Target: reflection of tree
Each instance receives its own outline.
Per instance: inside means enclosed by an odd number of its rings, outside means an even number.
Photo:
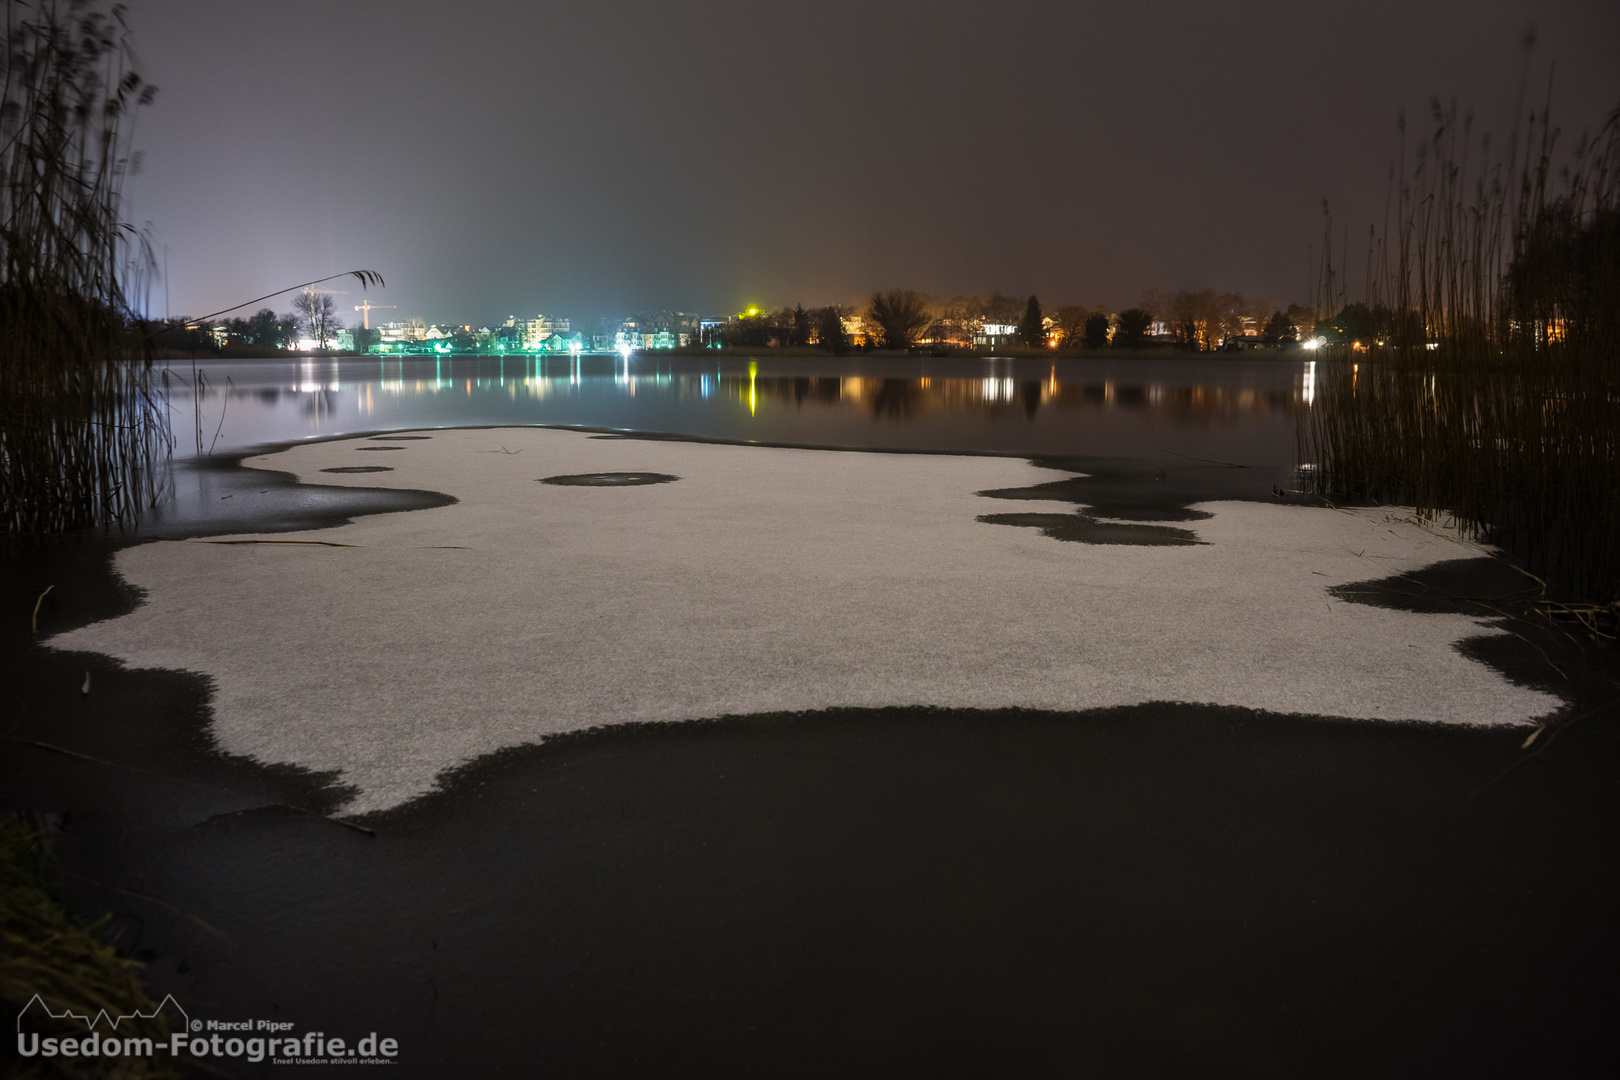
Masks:
[[[1024,381],[1020,387],[1020,394],[1023,404],[1026,418],[1032,421],[1041,404],[1042,400],[1041,383],[1034,381]]]
[[[836,378],[799,377],[791,380],[780,380],[788,389],[784,396],[791,396],[791,400],[801,407],[805,400],[827,404],[836,404],[841,398],[840,380]]]
[[[875,418],[883,418],[900,419],[909,418],[917,406],[920,393],[920,385],[910,380],[898,379],[883,379],[872,401],[872,413]]]
[[[328,390],[319,390],[312,393],[299,394],[299,408],[302,416],[312,418],[318,418],[332,414],[335,410],[338,400],[338,393]]]
[[[1044,408],[1062,412],[1113,410],[1140,414],[1145,421],[1167,420],[1183,428],[1237,425],[1271,414],[1291,414],[1296,405],[1292,392],[1240,387],[1168,385],[1161,383],[1050,383],[1028,379],[1017,381],[979,378],[877,379],[858,376],[814,376],[757,378],[730,374],[720,380],[721,394],[736,400],[746,399],[751,389],[757,401],[774,400],[800,408],[813,407],[861,411],[876,419],[908,421],[933,413],[997,417],[1020,411],[1031,421]],[[305,411],[315,411],[309,395],[303,395]],[[697,392],[699,376],[691,376],[693,393]],[[330,402],[318,406],[324,411],[331,409]]]

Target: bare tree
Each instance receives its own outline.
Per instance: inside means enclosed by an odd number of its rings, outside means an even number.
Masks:
[[[984,322],[1010,327],[1016,327],[1025,308],[1025,302],[1016,298],[993,292],[984,304]]]
[[[1298,335],[1302,338],[1312,333],[1316,327],[1317,317],[1314,309],[1305,305],[1289,304],[1284,313]]]
[[[1081,346],[1086,322],[1092,313],[1088,308],[1070,305],[1057,308],[1052,313],[1061,348],[1076,348]]]
[[[1261,333],[1274,309],[1270,302],[1262,296],[1246,297],[1242,309],[1244,321],[1243,333]]]
[[[1145,295],[1139,308],[1134,310],[1145,310],[1151,314],[1152,320],[1169,325],[1173,325],[1175,321],[1173,309],[1175,299],[1156,288],[1151,290]]]
[[[883,349],[905,349],[914,343],[931,322],[930,305],[923,294],[910,290],[891,290],[887,292],[874,292],[871,297],[868,317],[878,331]]]
[[[983,324],[984,309],[982,303],[975,297],[955,297],[944,306],[940,321],[947,339],[953,344],[971,348]]]
[[[1225,315],[1232,297],[1224,297],[1209,289],[1196,292],[1182,290],[1167,298],[1161,294],[1153,295],[1154,302],[1165,306],[1156,313],[1161,320],[1168,322],[1179,343],[1200,351],[1214,348],[1215,341],[1222,337]]]
[[[1210,347],[1214,348],[1218,343],[1243,335],[1252,328],[1258,330],[1268,312],[1261,312],[1257,321],[1253,315],[1254,305],[1240,293],[1225,293],[1218,297],[1219,317],[1218,326],[1211,328]]]
[[[336,312],[336,306],[330,294],[305,289],[294,300],[294,308],[304,328],[317,343],[319,348],[326,349],[343,324]]]

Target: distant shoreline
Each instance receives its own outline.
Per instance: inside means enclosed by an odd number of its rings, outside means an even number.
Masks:
[[[982,349],[849,350],[840,354],[812,347],[634,349],[632,355],[641,358],[652,357],[756,359],[811,357],[829,359],[1008,359],[1031,360],[1176,359],[1221,362],[1235,360],[1290,360],[1299,358],[1304,351],[1297,347],[1195,352],[1173,345],[1132,348],[1106,348],[1097,350],[1035,349],[1022,348]],[[453,358],[527,358],[539,356],[547,360],[570,359],[570,353],[462,351],[442,353],[362,353],[349,350],[296,351],[233,345],[216,351],[159,349],[154,358],[164,361],[239,359],[372,359],[388,361]],[[618,352],[590,351],[578,354],[583,357],[619,357]]]

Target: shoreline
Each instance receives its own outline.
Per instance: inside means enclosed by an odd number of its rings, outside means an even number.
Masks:
[[[1195,351],[1170,345],[1135,348],[1108,348],[1100,350],[1032,349],[1025,348],[937,349],[922,347],[910,350],[850,349],[842,353],[811,347],[633,349],[630,355],[642,359],[733,359],[814,358],[832,361],[905,359],[1064,360],[1176,360],[1223,362],[1248,360],[1294,362],[1311,358],[1300,347],[1247,349],[1236,351]],[[477,351],[376,353],[335,350],[304,352],[300,351],[228,348],[218,351],[158,350],[156,360],[167,363],[230,360],[260,360],[362,359],[386,361],[484,358],[570,360],[574,355],[567,352],[533,351]],[[589,351],[578,354],[582,359],[621,358],[619,351]]]

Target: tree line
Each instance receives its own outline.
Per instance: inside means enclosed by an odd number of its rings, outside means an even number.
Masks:
[[[265,349],[296,349],[305,337],[317,342],[320,348],[330,347],[343,325],[331,296],[322,292],[299,293],[293,300],[294,311],[278,314],[271,308],[262,308],[251,316],[226,319],[208,326],[199,325],[184,317],[159,321],[161,331],[154,339],[158,347],[183,350],[212,350],[225,345],[244,345]]]
[[[864,308],[833,304],[807,309],[801,305],[745,315],[705,331],[703,345],[748,348],[779,347],[818,347],[841,353],[857,346],[895,350],[923,347],[967,348],[1016,344],[1028,348],[1094,349],[1137,347],[1165,339],[1153,336],[1159,326],[1176,345],[1198,351],[1214,349],[1235,339],[1274,345],[1297,339],[1315,327],[1314,313],[1298,304],[1275,310],[1262,298],[1205,290],[1167,294],[1154,289],[1136,306],[1112,313],[1103,307],[1064,305],[1047,311],[1035,295],[1022,299],[995,292],[983,298],[958,296],[942,301],[912,289],[873,291]]]

